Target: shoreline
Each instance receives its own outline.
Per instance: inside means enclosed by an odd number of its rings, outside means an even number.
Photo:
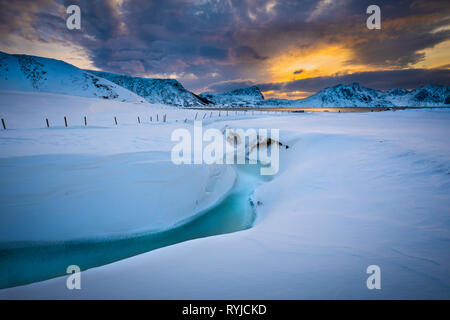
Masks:
[[[360,113],[371,112],[392,111],[396,111],[412,109],[412,110],[423,109],[449,109],[450,106],[435,106],[431,107],[213,107],[185,108],[183,109],[196,110],[226,111],[262,111],[285,112],[332,112],[336,113],[347,112]]]

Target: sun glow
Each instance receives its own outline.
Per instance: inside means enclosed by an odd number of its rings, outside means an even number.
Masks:
[[[349,65],[348,62],[352,57],[352,53],[350,50],[336,46],[331,46],[314,51],[307,52],[296,50],[286,50],[288,52],[273,58],[269,60],[267,70],[273,82],[283,82],[307,78],[311,77],[326,76],[338,73],[346,72],[367,71],[367,67],[355,65]],[[302,72],[294,73],[294,72],[302,69]]]
[[[449,68],[450,60],[450,40],[441,43],[432,48],[429,48],[422,51],[425,55],[424,60],[413,66],[419,68],[431,68],[444,67],[447,69]]]

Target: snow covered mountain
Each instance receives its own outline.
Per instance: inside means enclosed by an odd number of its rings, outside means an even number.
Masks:
[[[175,79],[163,79],[143,78],[97,71],[88,71],[88,72],[108,80],[133,92],[144,98],[149,102],[154,103],[159,103],[176,106],[187,107],[200,107],[210,103],[210,101],[198,96],[187,90]]]
[[[444,86],[429,84],[410,91],[400,88],[391,89],[387,91],[376,90],[364,87],[355,82],[349,85],[338,85],[324,89],[313,95],[307,98],[292,101],[280,99],[271,99],[259,103],[260,106],[311,107],[391,107],[396,106],[400,107],[407,106],[427,107],[440,106],[445,106],[450,104],[450,87]]]
[[[400,88],[391,89],[387,91],[376,90],[364,87],[357,83],[347,85],[340,84],[332,87],[326,88],[307,98],[298,100],[276,99],[269,99],[265,100],[259,88],[255,86],[225,92],[215,93],[202,93],[200,96],[209,100],[219,106],[230,107],[382,107],[405,106],[422,106],[426,107],[450,105],[450,87],[430,84],[410,91]]]
[[[145,100],[132,92],[109,81],[82,70],[74,66],[59,60],[26,55],[15,55],[0,52],[0,88],[3,90],[44,92],[62,94],[85,97],[95,97],[130,102],[145,102]]]
[[[187,90],[175,79],[160,79],[142,78],[97,71],[82,70],[74,66],[59,60],[33,56],[9,54],[0,52],[0,89],[4,90],[45,92],[85,97],[94,97],[129,102],[143,102],[158,103],[182,107],[200,107],[212,104],[216,106],[229,107],[347,107],[406,106],[429,107],[450,105],[450,87],[431,84],[426,85],[410,91],[399,88],[383,91],[367,88],[355,83],[347,85],[340,84],[332,87],[326,88],[307,98],[297,100],[271,99],[265,100],[259,88],[255,86],[217,93],[208,92],[197,95]]]
[[[322,90],[316,94],[307,98],[297,101],[294,106],[329,107],[342,107],[349,106],[366,107],[383,106],[387,107],[396,106],[444,106],[450,104],[450,91],[449,87],[430,84],[410,91],[404,89],[398,88],[385,91],[381,91],[363,87],[357,83],[353,83],[349,85],[339,85]]]
[[[401,94],[400,97],[406,98],[406,102],[400,101],[394,101],[394,97],[390,98],[392,102],[399,105],[404,104],[412,106],[441,106],[450,104],[450,86],[444,86],[429,84],[424,86],[423,86],[416,89],[403,96]],[[397,95],[397,99],[399,98]]]
[[[294,106],[307,107],[347,107],[354,106],[363,107],[394,106],[392,102],[388,99],[388,95],[380,91],[367,88],[361,86],[357,83],[353,83],[349,85],[342,85],[342,84],[324,89],[313,95],[307,98],[295,101]]]
[[[259,88],[255,86],[245,88],[237,89],[236,90],[217,93],[208,92],[200,94],[200,97],[207,99],[215,104],[227,107],[233,107],[237,106],[241,107],[250,106],[255,106],[259,104],[264,101],[264,97]]]

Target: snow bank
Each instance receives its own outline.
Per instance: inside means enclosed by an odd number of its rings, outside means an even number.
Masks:
[[[227,193],[233,185],[236,175],[232,168],[225,166],[194,165],[190,166],[175,166],[170,159],[170,152],[174,142],[170,141],[171,131],[182,126],[191,127],[190,123],[185,123],[180,119],[193,118],[195,113],[189,110],[177,111],[158,104],[137,104],[107,101],[92,98],[74,97],[44,93],[4,92],[0,93],[0,117],[5,119],[8,129],[0,131],[0,174],[4,182],[0,187],[0,241],[2,247],[7,247],[9,242],[20,241],[53,241],[127,234],[143,231],[159,231],[167,229],[213,205]],[[69,128],[64,127],[64,115],[68,118]],[[46,129],[45,118],[49,119],[51,127]],[[84,127],[84,116],[87,116],[88,126]],[[119,120],[119,125],[114,125],[114,116]],[[163,123],[162,118],[165,113],[168,122]],[[158,114],[159,122],[155,122]],[[137,123],[138,115],[141,123]]]
[[[280,173],[275,178],[256,189],[253,199],[257,203],[258,223],[251,229],[235,233],[183,242],[82,273],[82,290],[66,290],[65,277],[0,291],[0,298],[140,298],[163,299],[287,299],[310,298],[319,299],[370,298],[450,298],[450,252],[448,244],[450,240],[450,140],[450,113],[431,111],[402,111],[364,114],[306,114],[283,117],[270,117],[241,121],[226,121],[219,125],[228,124],[236,127],[281,128],[281,141],[291,146],[281,154]],[[373,264],[381,266],[382,290],[368,290],[366,286],[366,268]]]

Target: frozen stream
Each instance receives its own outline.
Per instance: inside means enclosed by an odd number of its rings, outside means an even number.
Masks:
[[[77,265],[83,270],[103,265],[156,249],[192,239],[239,231],[250,228],[255,220],[254,205],[249,199],[257,184],[262,182],[259,172],[259,166],[253,165],[249,166],[236,166],[237,178],[233,188],[216,204],[190,218],[184,219],[174,227],[160,232],[151,231],[133,232],[112,236],[103,236],[70,240],[22,241],[0,242],[0,288],[6,288],[44,280],[65,275],[68,265]],[[35,170],[43,169],[41,161],[36,161],[38,168],[26,168]],[[9,214],[14,214],[13,209],[9,208]],[[28,199],[38,195],[29,194]],[[28,204],[34,206],[32,201]]]

